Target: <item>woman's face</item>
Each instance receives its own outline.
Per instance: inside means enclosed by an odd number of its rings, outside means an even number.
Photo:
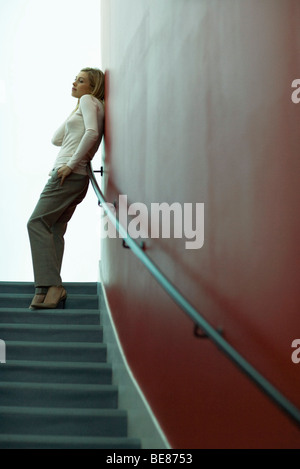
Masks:
[[[87,94],[91,94],[92,90],[90,84],[89,78],[87,73],[81,71],[75,79],[72,90],[72,96],[79,99],[84,95]]]

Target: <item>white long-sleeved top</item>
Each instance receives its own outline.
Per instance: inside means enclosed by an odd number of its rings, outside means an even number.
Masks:
[[[52,139],[52,143],[57,146],[61,146],[61,150],[58,154],[53,167],[57,169],[66,164],[74,173],[87,175],[86,167],[87,163],[91,161],[98,149],[102,139],[104,127],[104,109],[102,104],[98,99],[88,94],[81,97],[79,103],[79,107],[75,113],[68,117],[55,133]]]

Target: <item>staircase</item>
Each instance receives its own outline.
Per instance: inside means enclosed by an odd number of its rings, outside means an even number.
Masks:
[[[96,283],[74,283],[65,284],[68,296],[64,310],[40,310],[32,311],[28,309],[34,292],[33,285],[29,283],[0,282],[0,339],[6,342],[6,364],[0,364],[0,449],[140,449],[140,440],[127,437],[127,415],[125,411],[118,408],[118,388],[112,384],[112,368],[106,361],[106,346],[103,342],[103,332],[100,323],[100,316]]]

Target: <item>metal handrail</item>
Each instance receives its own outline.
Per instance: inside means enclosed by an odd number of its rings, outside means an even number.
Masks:
[[[94,190],[97,196],[99,205],[103,208],[123,239],[123,245],[126,238],[126,244],[146,267],[160,285],[170,296],[175,302],[194,322],[197,328],[199,327],[232,362],[243,372],[280,408],[287,414],[298,427],[300,427],[300,410],[281,393],[242,356],[223,338],[220,332],[214,329],[167,278],[150,258],[144,252],[145,248],[144,243],[139,244],[133,239],[129,235],[127,231],[121,224],[111,209],[110,205],[105,199],[95,177],[91,164],[89,164],[87,170]]]

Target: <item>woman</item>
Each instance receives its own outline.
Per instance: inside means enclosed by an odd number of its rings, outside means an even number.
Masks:
[[[65,301],[68,292],[63,288],[60,274],[64,249],[64,235],[66,231],[67,225],[77,206],[84,198],[87,192],[89,183],[86,167],[98,149],[102,138],[104,126],[104,74],[99,69],[91,68],[85,68],[80,71],[73,84],[72,96],[78,99],[77,107],[68,118],[56,132],[52,140],[53,144],[61,147],[55,162],[48,181],[41,195],[38,203],[28,222],[28,230],[31,248],[34,276],[36,291],[30,306],[31,309],[48,309],[57,308],[60,302]]]

